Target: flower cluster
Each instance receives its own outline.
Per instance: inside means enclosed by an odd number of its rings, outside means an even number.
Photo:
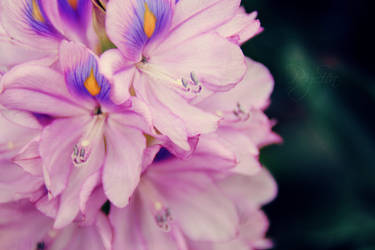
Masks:
[[[249,14],[240,6],[239,0],[0,0],[0,249],[33,250],[61,249],[78,250],[114,249],[149,250],[180,250],[259,249],[271,247],[271,242],[264,237],[269,223],[261,210],[262,206],[273,199],[276,193],[276,185],[267,170],[259,163],[258,156],[260,147],[282,140],[272,130],[273,122],[262,112],[268,105],[273,86],[272,76],[264,66],[244,56],[239,46],[263,30],[254,12]]]

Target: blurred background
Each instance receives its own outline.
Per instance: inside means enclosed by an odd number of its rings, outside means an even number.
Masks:
[[[368,27],[372,20],[371,1],[329,0],[302,1],[298,0],[243,0],[243,4],[248,12],[257,10],[265,31],[250,41],[243,45],[244,54],[266,65],[272,73],[276,82],[271,105],[266,113],[279,122],[274,129],[284,138],[284,144],[266,147],[261,154],[261,162],[271,170],[279,185],[279,194],[277,200],[264,208],[272,223],[268,235],[275,243],[275,249],[290,250],[297,249],[342,250],[375,250],[375,164],[373,158],[375,154],[375,121],[374,117],[375,100],[374,51],[375,39],[373,34],[374,28]]]

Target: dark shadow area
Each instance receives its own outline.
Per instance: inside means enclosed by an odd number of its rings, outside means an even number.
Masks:
[[[270,218],[271,224],[269,235],[275,242],[275,249],[290,250],[299,249],[310,250],[375,250],[375,166],[373,158],[375,154],[375,119],[373,119],[375,105],[375,81],[373,65],[375,38],[371,35],[372,11],[371,1],[327,0],[309,1],[285,0],[247,0],[242,1],[248,12],[257,10],[265,31],[242,46],[246,55],[266,65],[272,72],[276,82],[271,105],[266,114],[279,121],[275,129],[284,139],[284,144],[263,149],[261,156],[261,162],[269,168],[279,183],[279,196],[275,201],[266,207],[266,212]]]

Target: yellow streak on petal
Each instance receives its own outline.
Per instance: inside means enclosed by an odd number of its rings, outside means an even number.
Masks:
[[[68,4],[75,10],[77,9],[78,4],[78,0],[67,0]]]
[[[37,2],[36,0],[32,0],[32,15],[34,19],[40,22],[44,22],[45,20],[41,12],[40,7]]]
[[[157,20],[155,16],[151,11],[148,6],[146,2],[145,4],[144,21],[144,31],[147,37],[150,38],[153,34],[155,30]]]
[[[97,82],[97,81],[94,75],[93,69],[92,68],[89,76],[84,83],[84,85],[88,92],[93,96],[99,95],[101,88]]]

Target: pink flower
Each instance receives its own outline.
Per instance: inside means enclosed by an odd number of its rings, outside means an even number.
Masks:
[[[57,250],[80,250],[84,249],[101,250],[106,250],[111,249],[111,241],[112,235],[110,226],[106,217],[102,214],[98,214],[91,224],[84,224],[74,223],[60,230],[52,229],[53,220],[36,210],[32,203],[24,200],[17,202],[0,204],[0,249],[7,249],[26,250],[33,249],[42,250],[46,249]]]
[[[1,65],[13,66],[19,63],[45,58],[50,64],[56,60],[60,42],[65,39],[83,43],[93,49],[97,46],[97,39],[91,23],[92,15],[92,5],[90,0],[74,0],[70,1],[54,0],[5,0],[0,3],[0,49],[2,53]]]
[[[242,44],[261,32],[264,31],[260,24],[260,21],[256,19],[257,12],[253,12],[249,14],[246,13],[245,9],[241,7],[237,11],[236,15],[232,19],[225,23],[217,29],[218,33],[224,37],[228,38],[231,41],[237,44]]]
[[[182,149],[188,151],[190,147],[187,138],[206,133],[213,132],[217,127],[218,117],[198,109],[189,103],[193,99],[200,98],[213,91],[225,91],[236,85],[241,79],[245,72],[244,57],[239,47],[217,34],[216,29],[231,19],[236,13],[239,7],[240,0],[211,1],[179,1],[176,5],[174,0],[159,0],[155,1],[135,0],[125,1],[113,0],[108,3],[106,24],[108,36],[119,49],[106,51],[101,58],[105,67],[103,71],[108,77],[113,78],[114,85],[113,100],[117,103],[121,103],[129,97],[129,88],[134,89],[134,94],[148,105],[152,119],[152,123],[160,133],[168,136],[172,142]]]
[[[272,77],[268,70],[261,64],[247,58],[247,72],[243,80],[234,88],[227,92],[219,93],[214,94],[197,104],[203,110],[218,114],[223,118],[220,122],[220,126],[216,132],[218,138],[227,142],[227,148],[237,155],[238,165],[231,170],[239,173],[251,175],[257,172],[261,167],[258,160],[259,148],[269,144],[281,142],[281,138],[272,131],[273,122],[268,119],[264,114],[262,110],[268,106],[270,95],[273,89],[274,82]],[[204,139],[208,135],[203,135],[200,140]]]
[[[0,96],[0,103],[10,110],[21,110],[53,117],[53,121],[43,129],[40,140],[39,150],[43,163],[43,168],[45,183],[52,197],[61,194],[59,210],[55,223],[55,227],[61,227],[71,222],[85,203],[88,197],[97,184],[103,182],[104,191],[111,202],[124,208],[138,183],[141,171],[142,157],[145,146],[145,139],[142,133],[142,129],[146,130],[142,117],[129,109],[129,105],[115,106],[109,99],[111,86],[107,79],[99,73],[97,60],[95,56],[85,48],[73,43],[63,42],[60,51],[60,61],[64,74],[52,70],[43,66],[31,65],[24,65],[16,67],[6,74],[2,79],[3,91]]]
[[[34,139],[39,137],[42,127],[35,118],[21,112],[13,112],[5,110],[1,110],[0,117],[0,203],[13,201],[25,198],[33,199],[38,193],[44,182],[42,176],[34,176],[32,168],[28,168],[26,163],[24,169],[13,161],[17,158],[18,152],[22,150],[24,146],[32,142]],[[21,116],[28,121],[28,127],[22,126],[6,119],[15,116],[19,117]]]
[[[109,217],[114,229],[114,236],[113,249],[166,249],[212,249],[216,246],[224,246],[236,243],[247,247],[263,242],[265,232],[268,224],[266,219],[259,210],[261,206],[274,198],[276,193],[276,185],[272,178],[264,169],[256,175],[251,177],[242,175],[222,175],[221,171],[215,171],[216,162],[208,157],[205,162],[202,157],[197,166],[185,164],[184,160],[172,159],[151,165],[142,177],[139,185],[132,199],[126,208],[112,208]],[[211,169],[211,171],[202,171],[203,161],[207,165],[206,169]]]

